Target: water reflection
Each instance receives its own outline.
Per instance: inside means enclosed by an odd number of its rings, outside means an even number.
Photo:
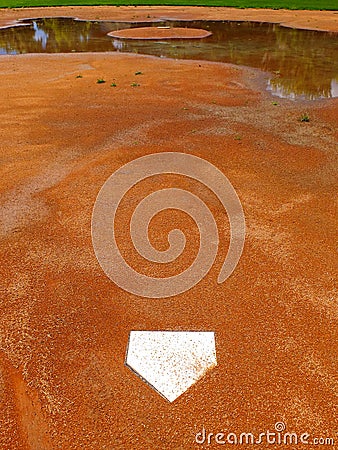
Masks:
[[[147,41],[137,40],[119,40],[106,35],[110,31],[141,26],[158,26],[159,22],[151,24],[147,23],[99,22],[79,21],[71,19],[48,18],[24,21],[27,26],[9,28],[0,30],[0,54],[37,53],[124,51],[180,59],[198,59],[224,62],[258,68],[271,73],[271,78],[268,82],[267,88],[273,95],[295,99],[300,98],[312,99],[334,97],[338,96],[337,88],[338,82],[338,34],[285,28],[275,24],[244,22],[202,21],[162,21],[160,26],[190,27],[207,29],[213,33],[211,37],[195,40]]]
[[[332,97],[338,97],[338,80],[336,79],[334,80],[332,80],[331,85],[331,93]]]
[[[114,38],[112,42],[114,49],[115,47],[116,51],[122,51],[124,47],[124,44],[122,40],[115,39]]]
[[[36,22],[37,21],[33,21],[33,28],[35,32],[34,36],[34,40],[37,42],[41,42],[41,46],[45,51],[46,47],[48,38],[48,33],[47,33],[41,28],[39,28]]]

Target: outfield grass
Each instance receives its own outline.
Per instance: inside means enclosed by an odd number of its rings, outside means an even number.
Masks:
[[[179,6],[229,6],[243,8],[256,7],[254,8],[294,9],[329,10],[337,10],[337,0],[0,0],[0,7],[4,8],[23,7],[53,6],[84,5],[136,5],[156,5]]]

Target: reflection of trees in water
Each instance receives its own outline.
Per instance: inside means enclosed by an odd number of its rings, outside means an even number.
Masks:
[[[281,89],[285,95],[289,95],[293,93],[313,98],[324,96],[325,97],[331,97],[331,81],[338,75],[338,66],[336,58],[337,42],[337,37],[332,34],[313,32],[309,31],[305,33],[298,30],[288,30],[277,26],[275,31],[276,39],[276,46],[272,57],[278,64],[278,68],[279,76],[270,80],[271,85],[277,89]],[[269,70],[269,66],[262,68]]]
[[[223,48],[215,47],[211,53],[213,60],[221,60],[241,65],[256,67],[277,74],[269,83],[275,88],[280,90],[287,95],[291,94],[302,95],[312,98],[323,96],[327,97],[331,96],[331,80],[337,77],[338,73],[337,46],[338,48],[337,34],[320,32],[291,29],[272,24],[239,23],[234,22],[222,29],[210,29],[214,34],[213,39],[223,44]]]
[[[220,61],[259,68],[276,74],[270,83],[273,89],[281,91],[286,95],[290,94],[303,95],[312,98],[331,95],[331,80],[337,78],[338,70],[338,63],[335,58],[337,50],[337,34],[289,29],[272,24],[245,22],[219,22],[203,21],[185,22],[179,21],[165,22],[168,26],[204,28],[214,33],[211,37],[198,40],[179,40],[159,42],[149,41],[119,41],[120,45],[113,45],[114,41],[106,35],[108,31],[139,26],[158,26],[160,23],[122,23],[77,21],[70,19],[49,18],[36,20],[35,31],[33,25],[0,30],[0,52],[11,53],[53,52],[90,51],[115,51],[113,49],[183,59],[202,59],[214,61]]]
[[[1,53],[13,54],[18,53],[27,53],[23,50],[27,47],[26,42],[32,43],[32,49],[41,47],[42,45],[33,40],[35,32],[33,28],[29,30],[26,26],[24,27],[18,27],[8,28],[0,31],[0,43]]]
[[[8,53],[14,51],[17,53],[34,53],[47,52],[51,53],[77,51],[85,51],[89,40],[91,36],[91,24],[88,22],[76,22],[76,33],[72,29],[73,23],[55,18],[49,18],[29,21],[27,22],[31,25],[0,30],[0,47],[6,49]],[[41,40],[36,38],[37,35],[41,36]],[[46,37],[44,40],[43,33]]]
[[[74,51],[81,52],[113,51],[111,39],[107,37],[107,32],[121,28],[128,28],[137,25],[133,24],[104,22],[93,22],[70,19],[52,18],[44,18],[46,19],[26,20],[21,23],[27,23],[27,26],[17,27],[0,30],[0,49],[3,48],[5,53],[39,53],[44,52],[51,53],[70,52]],[[35,39],[38,34],[39,38]]]
[[[56,19],[42,19],[41,28],[49,35],[47,51],[54,52],[59,52],[67,50],[70,51],[74,49],[82,51],[85,49],[87,43],[90,38],[90,23],[86,22],[80,22],[76,24],[76,33],[71,32],[70,27],[73,26],[66,22],[61,22]]]

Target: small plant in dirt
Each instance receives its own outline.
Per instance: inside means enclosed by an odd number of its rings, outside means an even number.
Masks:
[[[300,119],[301,122],[310,122],[310,117],[308,113],[304,113],[304,115],[303,113]]]
[[[236,137],[235,135],[235,140],[240,141],[241,141],[242,137],[241,139],[241,136],[237,135]]]
[[[273,100],[272,105],[277,106],[279,106],[279,103],[275,101],[274,102]]]
[[[80,74],[79,73],[76,77],[76,79],[82,78],[84,77]]]
[[[141,85],[135,82],[134,81],[131,85],[133,87],[137,87]]]
[[[106,82],[103,78],[99,78],[98,80],[97,78],[97,84],[102,84]]]
[[[112,87],[116,87],[118,85],[114,82],[112,82],[110,86]]]
[[[144,74],[140,71],[138,71],[134,73],[136,74],[134,75],[140,75]]]

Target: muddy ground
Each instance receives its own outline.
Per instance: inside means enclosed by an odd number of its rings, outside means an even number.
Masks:
[[[194,442],[196,433],[204,428],[209,432],[251,432],[257,435],[273,427],[278,420],[285,423],[289,431],[337,439],[337,299],[334,282],[335,264],[336,127],[338,116],[337,100],[298,102],[280,99],[278,107],[272,104],[274,99],[261,89],[262,72],[215,63],[178,61],[115,53],[5,56],[0,57],[0,185],[1,283],[0,346],[0,449],[131,449],[158,450],[202,448]],[[228,240],[222,239],[214,267],[198,285],[184,294],[163,300],[149,300],[124,292],[105,276],[94,255],[90,231],[92,209],[99,190],[107,178],[122,165],[142,155],[166,151],[180,151],[200,156],[215,165],[230,179],[242,202],[247,226],[245,250],[234,274],[222,286],[216,280],[227,250]],[[209,330],[216,331],[218,366],[170,405],[123,365],[130,330],[139,330]],[[154,271],[135,254],[125,232],[131,211],[143,196],[159,187],[179,185],[196,193],[207,202],[221,230],[228,231],[226,214],[210,191],[189,180],[164,175],[133,190],[121,211],[117,234],[123,241],[124,251],[136,270]],[[165,248],[167,234],[173,224],[188,232],[186,252],[168,271],[175,274],[191,263],[199,245],[197,231],[187,218],[178,214],[154,220],[152,236],[159,248]],[[94,9],[89,13],[102,18],[104,8]],[[297,25],[304,23],[308,13],[299,13]],[[305,111],[311,116],[308,123],[298,120]],[[108,82],[97,85],[97,78],[104,78]],[[325,21],[326,12],[317,19]],[[214,444],[204,448],[219,448]]]

